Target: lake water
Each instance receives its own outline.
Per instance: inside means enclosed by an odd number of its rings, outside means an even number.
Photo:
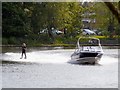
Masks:
[[[3,49],[3,52],[4,53],[0,54],[0,59],[3,60],[3,64],[0,64],[0,65],[2,69],[2,88],[118,88],[118,49],[109,49],[105,48],[103,49],[104,53],[104,54],[99,63],[100,64],[92,65],[87,65],[73,64],[69,62],[71,54],[74,52],[74,49],[64,49],[60,47],[57,47],[49,49],[47,48],[28,48],[27,53],[27,59],[20,59],[21,54],[20,52],[20,48],[9,48]]]

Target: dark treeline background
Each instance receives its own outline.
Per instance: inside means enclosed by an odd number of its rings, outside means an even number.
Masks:
[[[66,2],[62,3],[54,2],[3,2],[2,5],[2,43],[5,45],[12,44],[17,45],[22,43],[25,42],[30,45],[50,44],[72,44],[76,42],[77,38],[81,35],[82,35],[81,28],[83,27],[82,20],[84,18],[83,13],[88,12],[93,12],[97,14],[88,17],[86,18],[91,18],[96,20],[96,23],[90,25],[94,28],[99,30],[102,34],[101,38],[106,38],[110,37],[111,38],[115,38],[112,36],[118,36],[120,30],[119,25],[115,17],[114,16],[104,3],[89,3],[87,7],[85,7],[82,3],[78,2]],[[54,34],[52,31],[54,30],[59,30],[63,32],[62,34]],[[114,30],[108,30],[110,25],[113,25]],[[39,33],[41,32],[46,29],[48,30],[48,33]],[[114,3],[113,2],[114,6],[118,7],[118,3]]]

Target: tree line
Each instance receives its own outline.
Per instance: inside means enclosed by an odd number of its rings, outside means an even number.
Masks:
[[[86,12],[87,11],[96,13],[96,15],[90,16],[90,18],[94,18],[97,20],[95,24],[93,24],[91,25],[95,28],[99,28],[100,31],[103,31],[108,33],[108,26],[111,19],[112,14],[108,8],[106,7],[104,3],[96,3],[86,7],[79,2],[34,2],[3,2],[2,5],[2,30],[3,40],[3,44],[19,44],[23,42],[28,42],[26,43],[32,44],[36,43],[42,44],[47,43],[45,44],[58,43],[71,43],[72,41],[74,42],[77,38],[77,36],[81,35],[81,29],[83,25],[83,23],[81,22],[83,18],[82,14]],[[52,28],[59,30],[64,31],[64,34],[55,36],[52,32]],[[118,27],[119,25],[116,19],[113,20],[115,30],[116,32],[118,31]],[[40,34],[40,31],[47,28],[48,32],[47,34]],[[115,4],[116,7],[119,4]],[[100,17],[101,19],[101,20],[99,19]],[[65,31],[66,29],[66,33]]]

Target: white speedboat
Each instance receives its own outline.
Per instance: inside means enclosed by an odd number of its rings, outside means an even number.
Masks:
[[[96,38],[89,37],[85,38],[87,37],[81,37],[83,38],[80,37],[77,42],[76,48],[75,51],[71,56],[71,60],[76,62],[77,63],[88,63],[93,64],[98,63],[98,60],[99,62],[103,54],[103,52],[100,42],[100,40]]]

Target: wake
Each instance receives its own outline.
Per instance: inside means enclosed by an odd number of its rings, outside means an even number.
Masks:
[[[28,52],[27,55],[27,59],[24,59],[24,56],[23,59],[20,59],[21,55],[21,53],[8,52],[3,54],[0,54],[0,59],[4,61],[19,62],[23,62],[38,63],[52,63],[61,64],[70,62],[71,58],[71,54],[73,53],[73,50],[48,50],[44,51],[38,51]],[[109,64],[118,62],[118,58],[110,57],[112,56],[103,55],[103,56],[100,61],[99,64],[105,65],[103,64]]]

